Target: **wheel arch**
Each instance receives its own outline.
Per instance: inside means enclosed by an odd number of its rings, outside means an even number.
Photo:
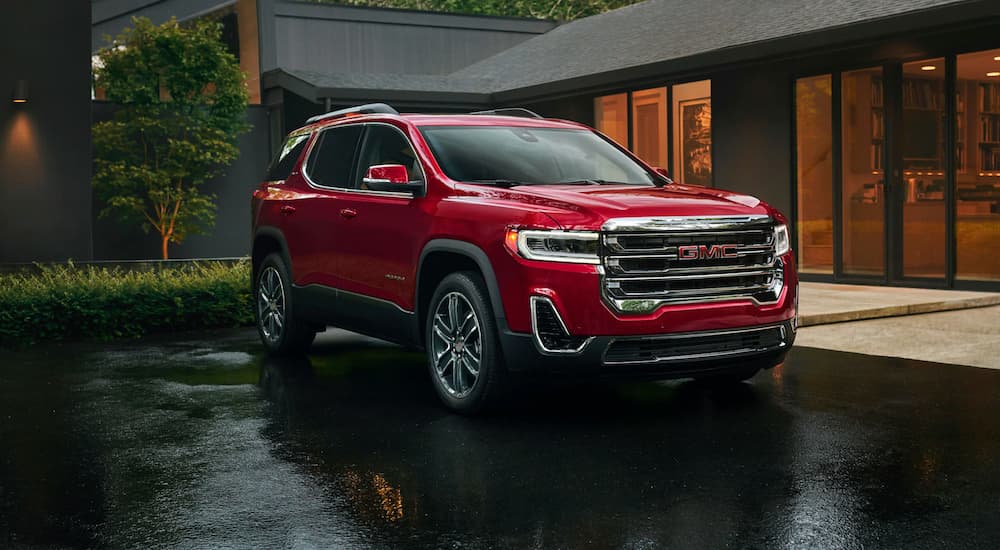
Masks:
[[[434,239],[427,243],[421,253],[417,273],[416,296],[416,321],[418,325],[417,333],[422,341],[424,337],[423,329],[431,298],[436,287],[445,276],[458,271],[475,270],[482,276],[487,288],[494,317],[500,330],[506,330],[507,325],[497,278],[489,258],[483,250],[476,245],[468,242],[452,239]]]
[[[251,254],[252,270],[252,277],[255,277],[260,263],[267,255],[274,252],[278,252],[281,256],[283,261],[291,274],[293,271],[289,252],[287,242],[279,228],[268,226],[264,226],[257,229],[254,235]]]

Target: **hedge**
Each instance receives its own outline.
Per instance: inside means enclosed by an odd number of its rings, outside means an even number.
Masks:
[[[219,327],[229,327],[254,324],[250,291],[250,266],[248,260],[233,264],[215,263],[196,263],[179,268],[150,271],[130,271],[95,267],[59,266],[39,266],[36,273],[0,274],[0,347],[21,347],[48,340],[68,338],[93,338],[105,340],[123,337],[137,337],[151,333]]]

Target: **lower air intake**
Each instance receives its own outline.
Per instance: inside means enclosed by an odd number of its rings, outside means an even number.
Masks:
[[[533,297],[532,304],[533,326],[537,343],[544,351],[554,353],[572,353],[579,352],[587,343],[588,337],[571,336],[549,299],[541,297]]]

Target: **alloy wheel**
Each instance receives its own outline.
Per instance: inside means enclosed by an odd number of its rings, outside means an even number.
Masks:
[[[265,339],[269,342],[273,343],[279,340],[284,329],[285,321],[285,302],[284,291],[280,275],[275,267],[269,266],[262,270],[258,280],[258,293],[257,297],[258,317],[258,323]]]
[[[431,357],[436,375],[444,389],[451,395],[461,399],[470,393],[478,380],[482,358],[482,339],[479,320],[469,300],[459,292],[451,292],[444,296],[438,303],[433,315],[431,342]]]

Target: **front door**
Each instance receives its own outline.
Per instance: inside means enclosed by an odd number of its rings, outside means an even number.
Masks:
[[[383,123],[365,124],[366,129],[358,159],[352,192],[343,194],[338,214],[339,262],[338,270],[342,281],[340,289],[392,302],[404,310],[413,311],[416,266],[430,218],[420,207],[423,199],[408,192],[379,191],[368,189],[362,180],[370,165],[400,164],[406,166],[410,181],[423,181],[424,176],[410,142],[397,127]]]

